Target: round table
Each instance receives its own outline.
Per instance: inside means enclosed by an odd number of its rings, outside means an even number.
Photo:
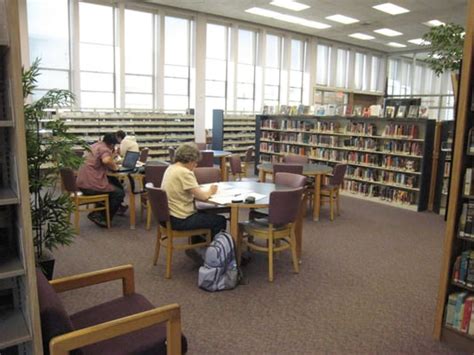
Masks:
[[[220,159],[221,179],[223,181],[227,181],[227,172],[226,161],[226,157],[231,155],[232,153],[228,151],[216,150],[201,150],[201,152],[211,152],[214,154],[214,158],[218,158]]]
[[[313,220],[315,221],[319,220],[320,208],[320,201],[321,179],[322,176],[332,172],[332,168],[326,165],[318,164],[303,164],[303,175],[310,176],[315,178],[313,198]],[[273,173],[273,163],[262,163],[257,166],[259,170],[259,177],[260,181],[266,181],[266,175]]]

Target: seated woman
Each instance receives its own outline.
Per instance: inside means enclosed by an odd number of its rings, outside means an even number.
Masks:
[[[123,188],[117,178],[108,176],[107,174],[109,170],[116,170],[117,167],[114,161],[113,154],[114,146],[117,142],[114,134],[106,133],[102,140],[97,142],[91,146],[90,151],[86,156],[84,163],[78,171],[77,180],[77,185],[82,192],[86,195],[109,194],[109,199],[110,219],[112,220],[115,214],[119,212],[121,208],[121,204],[125,196]],[[102,227],[106,227],[105,214],[97,211],[89,214],[88,217],[94,223]]]
[[[226,218],[220,215],[208,214],[196,211],[194,204],[194,199],[205,201],[209,199],[217,190],[217,185],[213,185],[208,189],[204,189],[200,187],[193,172],[200,158],[200,152],[194,144],[183,144],[175,151],[175,163],[166,169],[162,182],[161,188],[165,190],[167,194],[170,213],[170,221],[173,229],[178,230],[186,230],[204,228],[210,228],[213,237],[219,232],[226,229]],[[195,250],[189,249],[187,252],[188,256],[194,257],[190,254]]]

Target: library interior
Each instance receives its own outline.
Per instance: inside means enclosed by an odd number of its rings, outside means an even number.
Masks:
[[[0,0],[0,354],[255,354],[383,353],[428,354],[474,353],[474,0],[315,0],[196,1],[174,0]]]

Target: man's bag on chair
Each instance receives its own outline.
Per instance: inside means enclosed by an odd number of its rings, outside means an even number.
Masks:
[[[241,272],[237,265],[235,247],[234,241],[231,235],[223,231],[222,231],[216,235],[214,239],[206,250],[204,260],[204,265],[199,268],[198,286],[203,289],[211,292],[232,289],[238,285],[241,278]]]

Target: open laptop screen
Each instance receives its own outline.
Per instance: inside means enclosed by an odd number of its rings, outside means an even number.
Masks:
[[[139,158],[140,153],[139,152],[127,151],[127,152],[122,163],[122,167],[124,168],[128,168],[132,169],[136,167],[136,164]]]

